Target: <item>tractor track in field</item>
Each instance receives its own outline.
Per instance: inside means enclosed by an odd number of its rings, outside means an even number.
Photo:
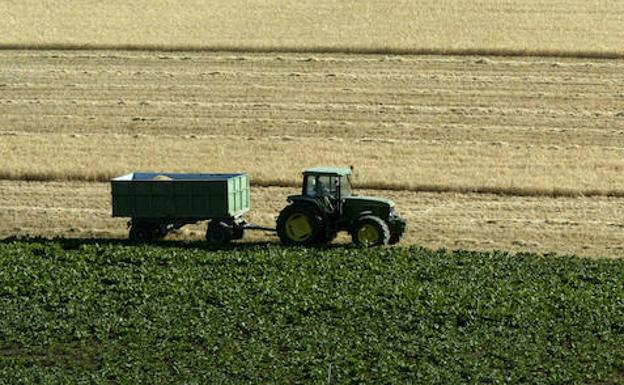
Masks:
[[[524,197],[575,198],[607,197],[612,198],[624,198],[624,190],[590,190],[568,189],[545,189],[516,187],[464,186],[432,185],[419,185],[395,184],[383,182],[372,182],[368,183],[356,183],[355,188],[373,191],[390,191],[420,193],[449,193]],[[0,180],[10,181],[37,182],[97,182],[101,183],[108,182],[118,174],[105,175],[67,174],[59,175],[40,173],[13,174],[0,171]],[[273,180],[267,179],[251,179],[250,187],[267,187],[300,188],[300,181]]]
[[[287,54],[337,54],[360,55],[402,55],[469,56],[515,57],[571,58],[578,59],[624,59],[624,52],[586,49],[582,50],[545,49],[481,48],[416,48],[382,47],[334,46],[320,46],[310,47],[277,45],[271,46],[243,45],[239,46],[225,45],[173,45],[151,44],[83,44],[61,43],[0,43],[0,50],[47,51],[123,51],[193,53],[227,53],[270,54],[282,53]]]

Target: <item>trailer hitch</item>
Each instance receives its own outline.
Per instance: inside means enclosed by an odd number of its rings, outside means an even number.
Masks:
[[[244,229],[249,230],[256,230],[263,231],[274,232],[278,231],[274,228],[271,228],[258,225],[250,223],[246,223],[243,227]]]

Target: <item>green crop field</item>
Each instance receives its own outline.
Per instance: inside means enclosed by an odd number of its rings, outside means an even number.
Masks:
[[[170,242],[158,245],[130,246],[122,242],[7,240],[0,243],[0,383],[82,383],[163,384],[248,383],[311,384],[381,383],[458,384],[463,383],[624,384],[624,260],[594,260],[548,255],[485,253],[407,248],[361,250],[352,248],[292,249],[262,244],[239,246],[228,250],[211,250],[202,244]]]

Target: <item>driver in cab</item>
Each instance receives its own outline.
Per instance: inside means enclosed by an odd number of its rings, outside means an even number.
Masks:
[[[335,198],[335,187],[332,191],[329,180],[323,180],[323,178],[316,178],[309,181],[312,182],[308,187],[308,195],[313,198],[319,197],[323,200],[329,210],[333,212],[333,206],[332,202]]]

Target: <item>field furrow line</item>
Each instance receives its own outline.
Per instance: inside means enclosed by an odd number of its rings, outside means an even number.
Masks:
[[[212,53],[251,53],[324,54],[381,55],[425,55],[448,56],[482,56],[505,57],[541,57],[591,59],[624,59],[624,51],[618,50],[583,49],[579,50],[571,49],[495,48],[484,47],[480,48],[434,48],[418,47],[414,48],[369,46],[303,46],[269,45],[260,46],[252,45],[204,45],[182,44],[177,45],[153,44],[142,44],[52,43],[4,43],[0,45],[0,50],[47,51],[53,50],[58,51],[129,51],[152,52],[173,52],[180,53],[189,52]]]
[[[79,213],[100,214],[110,215],[110,210],[98,209],[87,208],[67,207],[49,207],[27,206],[0,206],[0,210],[6,210],[8,214],[8,212],[31,212],[54,213],[62,212],[73,213]]]
[[[519,187],[457,185],[397,183],[378,181],[369,182],[355,182],[355,188],[376,191],[390,191],[420,193],[448,193],[492,195],[526,197],[573,198],[599,197],[624,198],[624,189],[588,189]],[[90,174],[65,172],[61,173],[46,173],[30,172],[18,173],[0,170],[0,180],[13,181],[34,182],[95,182],[104,183],[119,175],[119,173],[106,173],[98,172]],[[301,185],[300,181],[280,179],[253,178],[250,182],[251,187],[278,187],[299,188]]]

